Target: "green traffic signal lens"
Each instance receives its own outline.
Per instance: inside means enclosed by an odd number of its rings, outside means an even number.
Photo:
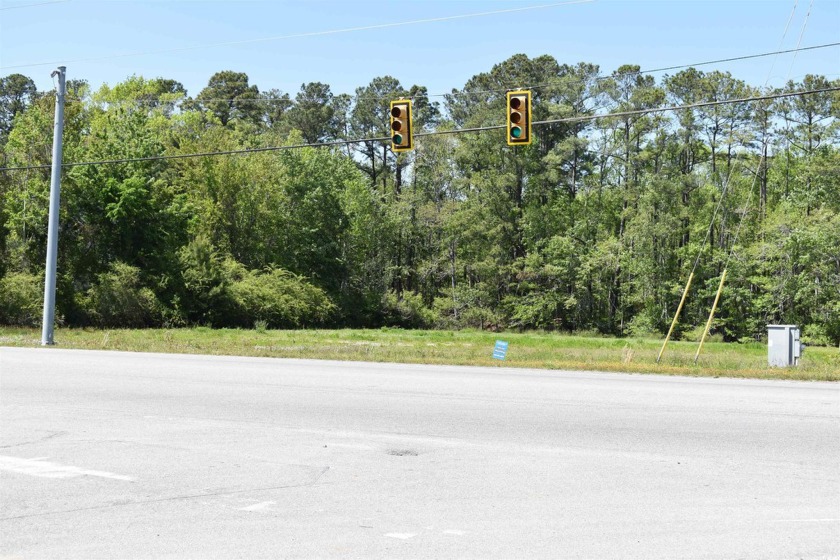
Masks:
[[[511,128],[510,133],[513,138],[520,138],[522,134],[522,130],[519,126],[515,126]]]
[[[403,142],[403,136],[399,134],[395,134],[393,137],[393,143],[396,145],[401,145]]]

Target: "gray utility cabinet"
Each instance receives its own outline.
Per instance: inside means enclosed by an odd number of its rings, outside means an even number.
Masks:
[[[768,325],[768,361],[770,366],[781,367],[785,367],[793,365],[798,365],[801,357],[803,346],[800,341],[800,329],[795,325]]]

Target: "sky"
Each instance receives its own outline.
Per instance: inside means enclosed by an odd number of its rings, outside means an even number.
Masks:
[[[378,76],[392,75],[407,89],[414,84],[426,86],[432,96],[462,88],[469,78],[520,52],[532,57],[549,54],[561,63],[594,62],[606,75],[623,64],[638,64],[643,70],[788,49],[840,42],[840,0],[665,1],[597,0],[413,0],[175,1],[0,0],[0,77],[19,72],[33,79],[40,91],[54,87],[50,74],[59,64],[67,67],[67,79],[84,79],[96,90],[103,84],[114,85],[132,75],[169,78],[181,82],[192,97],[198,94],[215,72],[226,70],[245,72],[261,91],[275,88],[294,96],[305,82],[329,83],[333,93],[352,93]],[[755,86],[778,86],[811,73],[840,79],[840,46],[701,67],[701,71],[722,70]]]

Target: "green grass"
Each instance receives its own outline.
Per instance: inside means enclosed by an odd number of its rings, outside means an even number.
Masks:
[[[767,367],[767,347],[763,344],[706,343],[697,365],[692,362],[698,344],[690,342],[670,342],[660,364],[655,363],[662,341],[656,339],[571,336],[552,333],[491,333],[480,331],[420,331],[393,329],[369,330],[298,330],[294,331],[214,329],[199,327],[190,329],[124,330],[60,329],[55,332],[56,346],[62,348],[317,359],[558,369],[610,371],[696,376],[840,381],[840,352],[837,348],[807,347],[799,367],[773,368]],[[40,330],[0,327],[0,345],[26,347],[40,345]],[[493,360],[492,352],[496,339],[511,343],[505,361]]]

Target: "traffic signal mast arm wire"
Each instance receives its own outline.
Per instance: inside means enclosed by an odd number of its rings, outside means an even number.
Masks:
[[[369,142],[391,142],[391,136],[343,140],[246,149],[153,156],[148,157],[63,163],[62,167],[66,168],[82,166],[127,163],[147,161],[169,160],[228,155],[237,155],[305,148],[341,146]],[[560,118],[532,122],[532,126],[583,122],[601,119],[624,117],[713,106],[775,99],[840,91],[840,86],[821,89],[769,94],[758,96],[726,100],[703,102],[685,105],[626,111],[602,114]],[[414,137],[419,137],[466,133],[505,129],[507,124],[416,133]],[[0,167],[0,171],[16,171],[34,169],[49,169],[51,165],[35,165],[37,166]]]

